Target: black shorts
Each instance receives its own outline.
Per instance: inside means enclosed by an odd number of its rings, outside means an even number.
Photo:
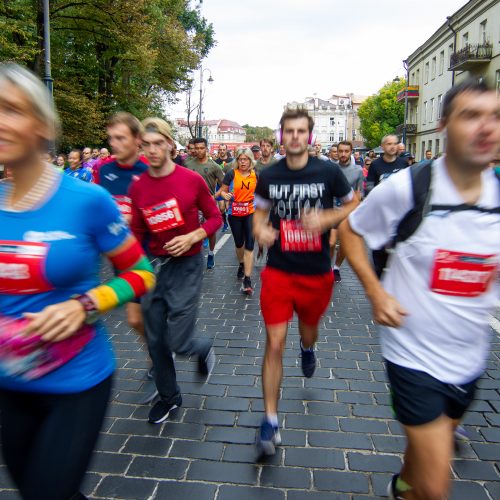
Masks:
[[[462,385],[456,385],[444,383],[424,372],[400,366],[386,360],[387,373],[390,385],[393,408],[397,419],[404,425],[420,425],[432,422],[444,414],[452,419],[460,419],[463,415],[472,401],[475,393],[477,379]]]

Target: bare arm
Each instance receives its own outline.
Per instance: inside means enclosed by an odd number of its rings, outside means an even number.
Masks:
[[[397,327],[402,324],[404,317],[407,313],[395,298],[386,292],[374,271],[369,260],[363,238],[352,230],[348,220],[344,220],[339,227],[339,235],[341,244],[344,250],[349,263],[360,280],[372,305],[374,320],[379,324],[392,327]]]
[[[271,247],[274,243],[278,237],[279,232],[272,227],[268,219],[269,215],[269,210],[261,208],[256,208],[253,217],[253,233],[258,243],[263,246]]]

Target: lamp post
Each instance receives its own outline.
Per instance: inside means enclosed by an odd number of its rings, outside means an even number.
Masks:
[[[407,143],[406,145],[407,125],[407,119],[408,99],[408,95],[409,73],[408,64],[407,60],[403,60],[403,66],[406,72],[405,92],[404,111],[403,132],[402,137],[402,141],[406,149]]]
[[[203,69],[200,64],[200,79],[199,98],[198,129],[197,136],[202,138],[202,112],[203,90],[203,73],[207,70],[209,73],[209,77],[207,81],[211,84],[214,80],[211,74],[211,70],[207,68]]]

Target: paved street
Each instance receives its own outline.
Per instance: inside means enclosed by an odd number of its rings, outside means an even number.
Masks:
[[[292,323],[284,361],[285,371],[280,406],[283,443],[276,456],[266,463],[257,463],[254,448],[255,430],[263,415],[260,374],[265,337],[258,299],[260,285],[251,299],[239,293],[232,238],[216,254],[216,268],[205,275],[197,328],[199,335],[215,337],[217,364],[208,384],[197,381],[196,363],[177,359],[178,377],[183,394],[183,405],[171,420],[159,426],[146,423],[149,407],[137,404],[145,394],[147,355],[143,344],[127,326],[123,310],[114,311],[106,320],[116,351],[118,362],[113,397],[98,446],[84,485],[84,493],[91,498],[122,499],[279,500],[325,500],[370,499],[384,497],[390,474],[399,471],[404,443],[400,427],[392,415],[376,330],[370,319],[370,308],[361,286],[350,271],[343,269],[343,281],[335,290],[333,300],[322,325],[317,350],[319,365],[313,378],[307,381],[301,375],[297,323]],[[464,420],[472,441],[463,445],[453,464],[453,499],[500,499],[500,340],[496,333],[488,370],[481,382],[477,399]],[[18,498],[8,480],[5,468],[0,467],[0,499]]]

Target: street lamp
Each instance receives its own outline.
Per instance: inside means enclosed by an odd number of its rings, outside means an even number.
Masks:
[[[403,128],[402,141],[406,149],[407,143],[406,145],[407,125],[407,119],[408,99],[408,95],[409,89],[408,91],[409,77],[409,72],[407,60],[403,60],[403,66],[406,72],[405,94],[404,109],[404,117]]]
[[[198,131],[197,135],[198,137],[202,137],[202,111],[203,89],[203,73],[206,71],[210,72],[209,73],[209,78],[206,80],[211,84],[214,80],[211,74],[211,70],[207,68],[203,69],[201,65],[200,66],[200,75],[199,102],[198,125]]]

